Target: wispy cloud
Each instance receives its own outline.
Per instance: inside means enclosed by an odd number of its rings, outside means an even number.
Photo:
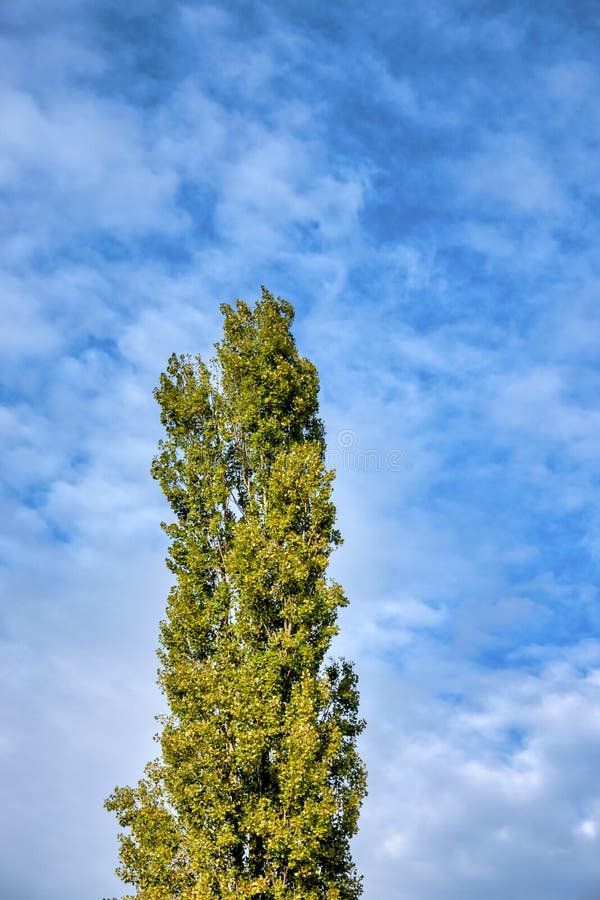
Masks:
[[[319,366],[341,527],[346,538],[333,567],[351,597],[336,648],[356,658],[368,727],[363,746],[370,772],[370,792],[355,849],[368,898],[590,900],[600,889],[597,843],[600,835],[598,609],[598,296],[597,23],[589,7],[497,10],[445,3],[380,6],[377,16],[352,4],[322,11],[309,4],[97,4],[32,2],[2,9],[0,169],[3,244],[0,427],[3,438],[0,502],[5,528],[0,540],[4,600],[0,628],[4,690],[0,736],[5,817],[0,843],[0,892],[18,900],[86,900],[116,893],[114,827],[100,805],[114,783],[134,780],[154,751],[152,717],[162,702],[154,685],[156,629],[169,584],[159,523],[167,512],[146,471],[160,431],[150,392],[170,351],[209,354],[220,329],[218,301],[255,297],[261,282],[296,302],[298,344]]]

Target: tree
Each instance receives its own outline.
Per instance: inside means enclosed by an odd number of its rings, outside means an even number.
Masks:
[[[171,540],[167,564],[176,577],[160,632],[159,681],[171,713],[159,718],[161,757],[148,765],[137,787],[118,787],[105,803],[127,832],[120,835],[120,877],[134,888],[138,900],[254,898],[264,900],[355,900],[363,891],[348,848],[365,791],[366,773],[355,744],[364,724],[358,717],[357,680],[350,662],[326,657],[336,626],[337,609],[348,603],[340,586],[325,576],[330,553],[340,542],[331,495],[333,472],[326,469],[324,430],[318,415],[318,376],[312,363],[299,355],[290,329],[294,307],[264,290],[253,310],[244,301],[222,306],[225,332],[209,367],[201,359],[172,355],[155,391],[166,433],[151,467],[177,519],[163,527]]]

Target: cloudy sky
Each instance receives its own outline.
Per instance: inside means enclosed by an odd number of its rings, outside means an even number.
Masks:
[[[462,0],[324,4],[306,0],[219,3],[20,0],[0,8],[1,372],[1,536],[0,895],[8,900],[98,900],[124,891],[115,878],[116,826],[101,804],[115,784],[133,783],[156,750],[152,737],[162,702],[155,684],[157,626],[170,582],[159,523],[167,511],[148,468],[161,429],[151,391],[171,351],[208,354],[221,329],[218,302],[257,298],[261,283],[295,303],[298,346],[318,365],[343,544],[332,568],[351,598],[336,649],[356,660],[368,729],[361,744],[371,778],[354,855],[365,876],[365,900],[598,900],[600,896],[600,698],[599,515],[600,242],[600,7],[593,0],[503,3]]]

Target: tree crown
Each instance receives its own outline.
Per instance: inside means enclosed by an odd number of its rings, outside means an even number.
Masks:
[[[349,662],[325,659],[336,627],[337,609],[348,602],[340,586],[325,576],[331,550],[340,543],[331,496],[333,473],[326,468],[324,430],[318,415],[318,378],[314,365],[299,355],[291,330],[293,306],[265,290],[253,310],[244,301],[222,306],[224,332],[212,363],[173,354],[155,392],[166,433],[151,467],[177,519],[163,526],[170,538],[168,565],[176,577],[160,632],[160,682],[171,711],[162,721],[161,757],[149,765],[137,788],[117,788],[106,803],[129,833],[121,835],[121,877],[135,887],[138,900],[199,900],[252,897],[262,900],[355,900],[362,890],[348,850],[365,790],[365,771],[355,745],[364,723],[359,719],[356,677]]]

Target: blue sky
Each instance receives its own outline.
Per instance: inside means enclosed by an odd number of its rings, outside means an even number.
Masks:
[[[0,422],[4,435],[0,470],[2,613],[0,896],[18,900],[93,900],[117,894],[115,826],[101,804],[115,784],[132,783],[155,752],[153,716],[163,704],[154,684],[157,628],[170,582],[159,523],[167,511],[147,469],[161,431],[151,391],[171,351],[209,354],[220,330],[219,302],[257,298],[261,283],[295,303],[298,346],[318,365],[343,545],[332,568],[350,596],[336,650],[355,659],[368,726],[362,745],[371,779],[354,855],[365,876],[365,900],[598,900],[600,894],[600,654],[598,469],[600,122],[600,11],[597,3],[381,2],[376,9],[357,3],[131,3],[25,0],[0,10],[0,191],[2,202]]]

